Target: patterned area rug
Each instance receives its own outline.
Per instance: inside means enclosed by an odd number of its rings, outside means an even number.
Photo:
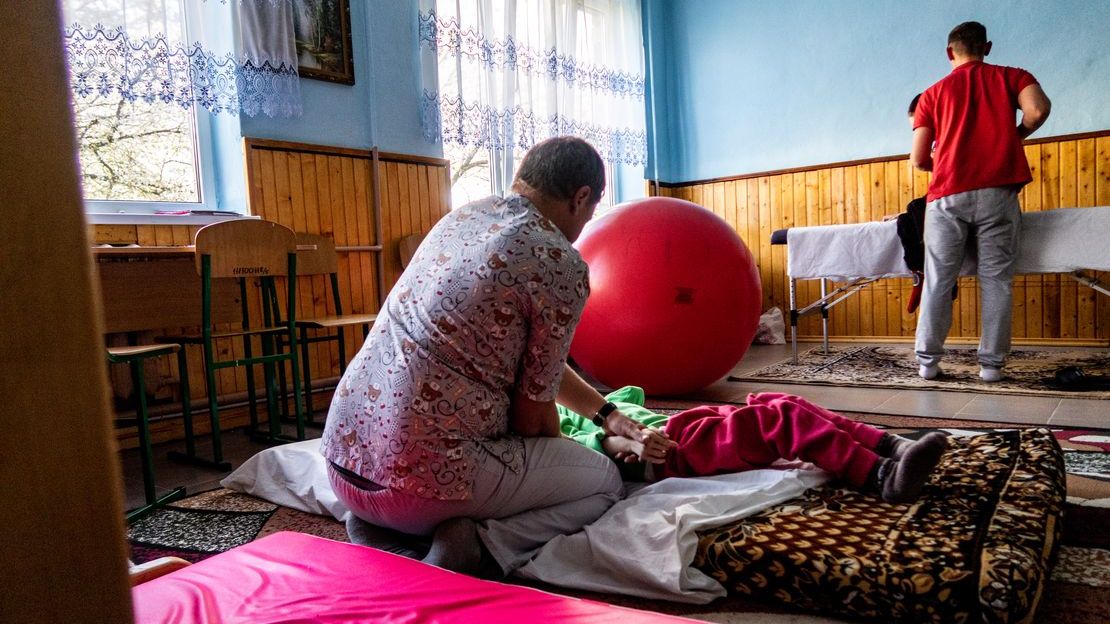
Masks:
[[[1110,432],[1063,429],[1052,432],[1064,450],[1068,474],[1068,503],[1065,515],[1063,544],[1036,622],[1105,623],[1106,604],[1110,603]],[[177,556],[194,562],[278,531],[296,531],[347,542],[344,526],[330,517],[307,514],[222,488],[189,497],[152,513],[129,528],[132,560],[138,564],[161,556]],[[692,605],[575,591],[514,579],[510,581],[558,593],[719,623],[798,624],[842,621],[800,612],[734,595],[707,605]],[[1000,429],[1027,428],[1021,425],[984,426],[984,422],[928,419],[867,414],[849,414],[849,416],[909,437],[918,437],[936,429],[954,436],[967,436]]]
[[[910,389],[933,389],[951,391],[1060,397],[1083,399],[1110,399],[1110,387],[1078,391],[1054,387],[1054,375],[1057,370],[1067,367],[1079,367],[1087,378],[1110,379],[1110,351],[1056,351],[1014,350],[1004,372],[1004,380],[991,384],[983,383],[978,376],[979,368],[975,349],[950,349],[941,365],[942,375],[932,381],[920,378],[913,349],[908,346],[871,346],[831,345],[827,355],[820,346],[800,353],[798,365],[792,364],[790,359],[755,371],[729,377],[728,381],[772,381],[778,383],[789,383]]]
[[[186,498],[152,512],[131,526],[127,532],[131,548],[131,561],[137,564],[161,557],[172,556],[195,562],[279,531],[296,531],[340,541],[348,541],[344,525],[330,517],[315,515],[280,506],[261,499],[220,488]]]

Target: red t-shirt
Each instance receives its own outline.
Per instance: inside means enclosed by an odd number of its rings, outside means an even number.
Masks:
[[[1022,69],[988,64],[980,61],[972,61],[956,67],[950,74],[923,92],[916,109],[914,127],[933,128],[935,140],[933,174],[928,193],[928,201],[957,193],[984,188],[1011,186],[1019,188],[1032,179],[1020,137],[1017,133],[1017,97],[1020,91],[1038,82],[1030,73]]]

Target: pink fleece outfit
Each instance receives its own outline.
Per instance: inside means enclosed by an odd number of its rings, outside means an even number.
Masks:
[[[794,395],[775,393],[748,394],[746,406],[723,405],[698,407],[672,416],[665,425],[665,431],[677,444],[665,463],[656,467],[656,478],[706,476],[766,467],[779,459],[808,461],[859,488],[865,484],[870,473],[880,458],[874,451],[883,435],[882,431],[868,425],[855,422]]]

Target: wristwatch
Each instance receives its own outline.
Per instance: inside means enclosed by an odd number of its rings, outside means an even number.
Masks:
[[[599,408],[592,418],[592,422],[599,427],[603,427],[606,419],[611,413],[617,410],[617,406],[611,402],[607,402]]]

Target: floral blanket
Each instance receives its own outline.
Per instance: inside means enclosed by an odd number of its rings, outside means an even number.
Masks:
[[[1011,623],[1031,621],[1044,588],[1060,536],[1065,490],[1064,456],[1052,434],[1043,428],[997,432],[963,439],[951,438],[950,448],[919,501],[911,505],[886,504],[873,497],[842,488],[828,487],[809,490],[805,495],[726,526],[701,531],[694,566],[724,585],[729,591],[817,611],[876,619],[885,622],[988,622]]]

